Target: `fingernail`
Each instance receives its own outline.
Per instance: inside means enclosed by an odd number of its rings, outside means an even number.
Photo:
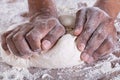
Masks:
[[[51,46],[51,42],[47,40],[44,40],[42,43],[42,45],[43,49],[48,50]]]
[[[81,55],[81,59],[84,61],[88,61],[88,60],[90,56],[86,53],[84,53]]]
[[[82,42],[81,44],[78,45],[78,49],[82,52],[84,50],[85,46]]]

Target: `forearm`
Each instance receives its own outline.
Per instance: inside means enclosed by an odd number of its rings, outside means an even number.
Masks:
[[[120,0],[97,0],[97,1],[94,6],[101,8],[103,10],[108,13],[111,17],[115,19],[120,11]]]
[[[54,0],[28,0],[29,10],[30,15],[34,15],[36,13],[46,14],[52,16],[57,17],[57,12],[54,2],[55,4]]]

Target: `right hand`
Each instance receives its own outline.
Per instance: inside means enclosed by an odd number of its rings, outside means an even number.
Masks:
[[[101,9],[97,7],[90,7],[86,8],[83,8],[77,12],[77,16],[75,29],[74,33],[77,37],[76,41],[78,49],[82,52],[80,58],[87,63],[92,63],[98,60],[102,57],[110,53],[112,53],[112,52],[114,49],[116,45],[117,39],[117,34],[114,24],[114,19],[109,16],[106,12]]]
[[[43,19],[43,18],[41,19],[35,20],[31,22],[24,24],[21,25],[14,29],[10,31],[5,32],[2,36],[2,48],[6,51],[10,51],[8,52],[12,53],[17,56],[25,58],[28,58],[34,54],[35,54],[42,51],[43,50],[47,51],[52,48],[60,37],[65,33],[65,29],[60,23],[57,18],[47,18]]]

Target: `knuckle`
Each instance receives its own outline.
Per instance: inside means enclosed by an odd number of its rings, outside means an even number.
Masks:
[[[28,40],[32,38],[33,38],[33,34],[31,32],[29,33],[25,36],[27,40]]]
[[[12,37],[13,42],[14,41],[19,41],[23,39],[23,35],[20,33],[18,33],[16,34]]]

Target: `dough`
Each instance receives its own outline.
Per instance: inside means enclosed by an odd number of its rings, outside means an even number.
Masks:
[[[73,28],[75,24],[75,16],[69,15],[61,15],[59,18],[59,19],[61,23],[62,24],[66,27],[69,28],[69,27]]]
[[[2,53],[1,55],[5,62],[13,66],[20,67],[28,68],[29,67],[34,67],[49,68],[60,68],[71,67],[77,65],[81,63],[80,56],[81,52],[77,49],[76,45],[75,40],[76,37],[70,34],[66,34],[62,37],[61,37],[54,47],[49,51],[45,53],[39,54],[35,54],[29,59],[24,59],[16,56],[12,54],[8,55],[6,53],[2,48],[1,46],[1,53]],[[11,29],[16,26],[18,25],[15,25],[9,28]]]

